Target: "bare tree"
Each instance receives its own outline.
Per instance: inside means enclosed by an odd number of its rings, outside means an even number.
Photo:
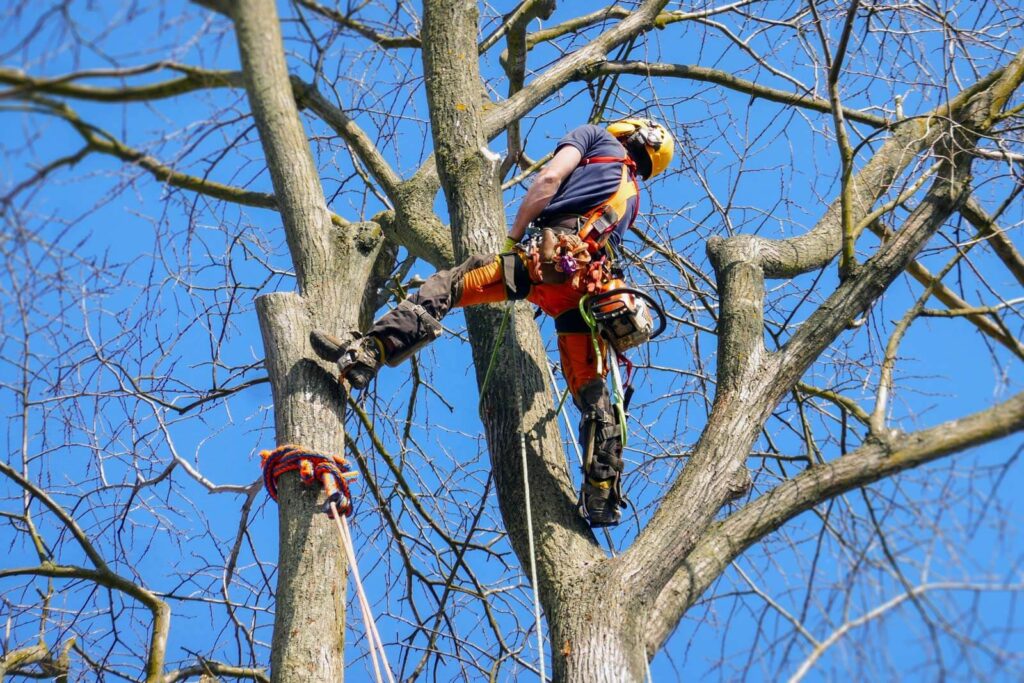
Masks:
[[[394,668],[401,678],[504,679],[539,670],[548,657],[555,681],[643,680],[649,661],[723,678],[806,676],[813,668],[890,679],[909,668],[941,680],[1023,670],[1019,616],[985,597],[1020,591],[1020,564],[1004,490],[1018,458],[1001,440],[1024,428],[1024,394],[1017,393],[1024,261],[1014,243],[1020,222],[1024,10],[1010,2],[626,2],[587,12],[543,0],[495,6],[458,0],[347,3],[199,0],[190,5],[13,2],[3,13],[0,76],[5,155],[0,190],[3,323],[0,381],[9,434],[0,466],[7,560],[0,565],[5,626],[0,675],[179,680],[201,677],[339,681],[346,667],[345,621],[363,648],[359,623],[346,616],[346,571],[331,521],[319,513],[323,493],[284,475],[276,515],[266,503],[254,453],[271,441],[350,457],[361,474],[357,541]],[[417,269],[443,268],[498,247],[522,188],[566,129],[640,112],[665,121],[680,142],[681,160],[644,194],[644,219],[625,246],[631,277],[663,301],[670,331],[634,360],[646,380],[630,415],[628,487],[635,513],[609,536],[595,536],[577,514],[572,432],[537,322],[526,304],[473,307],[449,324],[455,336],[358,396],[347,395],[307,345],[310,329],[359,330],[420,282]],[[897,614],[921,654],[908,659],[893,652],[883,625]],[[479,423],[464,417],[475,399],[463,387],[470,357],[479,390]],[[750,469],[754,488],[741,502],[726,503]],[[530,591],[536,589],[546,624],[533,624]],[[535,651],[535,629],[544,628],[548,652]],[[745,634],[736,654],[728,632]]]

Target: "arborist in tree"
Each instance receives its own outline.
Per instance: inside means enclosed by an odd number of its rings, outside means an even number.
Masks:
[[[603,127],[583,124],[560,139],[552,160],[540,171],[522,201],[501,254],[474,255],[456,267],[434,274],[413,294],[373,324],[368,333],[348,343],[317,330],[311,333],[312,348],[323,360],[339,363],[341,378],[357,389],[367,386],[382,365],[396,366],[441,334],[440,320],[454,307],[526,299],[555,319],[562,371],[581,414],[580,439],[586,453],[579,511],[593,527],[617,525],[624,502],[621,486],[623,434],[620,413],[613,409],[605,381],[608,345],[618,354],[650,339],[653,326],[644,298],[624,289],[620,270],[613,265],[613,249],[636,219],[640,202],[637,175],[646,180],[664,171],[672,159],[674,141],[664,126],[646,119],[628,118]]]

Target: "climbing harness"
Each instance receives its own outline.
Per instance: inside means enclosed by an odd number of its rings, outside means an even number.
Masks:
[[[630,199],[635,198],[632,213],[629,219],[629,227],[635,222],[639,209],[639,185],[636,179],[636,164],[628,155],[622,158],[600,156],[583,159],[580,163],[580,167],[596,163],[622,163],[622,177],[618,189],[606,200],[583,215],[583,222],[578,231],[579,236],[588,246],[591,253],[596,253],[605,247],[611,235],[624,216]]]
[[[283,473],[297,471],[304,486],[311,486],[319,482],[328,497],[320,510],[336,523],[340,543],[345,553],[356,589],[357,598],[366,628],[372,663],[378,683],[382,683],[381,672],[382,667],[389,683],[395,683],[373,615],[361,581],[347,518],[353,515],[353,505],[348,482],[359,475],[349,469],[345,460],[337,455],[329,456],[309,451],[298,445],[283,445],[271,450],[264,450],[260,453],[264,484],[272,500],[278,501],[277,480]]]

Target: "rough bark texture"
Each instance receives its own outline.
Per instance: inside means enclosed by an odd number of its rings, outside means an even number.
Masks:
[[[607,559],[575,510],[576,491],[566,467],[544,365],[547,357],[527,306],[512,306],[506,326],[504,307],[474,307],[466,315],[499,505],[514,549],[524,567],[529,567],[521,447],[525,443],[530,479],[538,574],[535,578],[548,624],[555,681],[641,681],[645,664],[696,597],[751,540],[744,530],[757,527],[761,534],[827,496],[950,451],[925,434],[917,455],[901,460],[882,436],[824,470],[780,486],[757,510],[712,524],[768,415],[819,354],[902,273],[920,249],[966,197],[971,156],[967,152],[1020,81],[1020,55],[1011,66],[987,76],[945,106],[894,126],[888,139],[853,179],[851,216],[859,233],[878,200],[907,168],[929,150],[943,161],[930,191],[893,238],[845,280],[778,353],[767,352],[762,341],[765,278],[789,276],[822,267],[835,257],[843,241],[838,200],[809,233],[784,241],[743,235],[707,245],[721,292],[718,389],[709,421],[683,472],[647,528],[623,556]],[[431,0],[424,8],[421,46],[437,169],[424,166],[411,180],[401,181],[372,154],[366,162],[396,206],[378,217],[385,230],[440,267],[495,248],[505,230],[497,157],[486,148],[487,140],[545,96],[599,63],[608,50],[649,27],[665,2],[649,2],[488,112],[476,58],[477,4],[469,0]],[[293,103],[282,94],[267,96],[264,82],[247,82],[279,197],[292,197],[298,210],[283,214],[302,294],[265,297],[259,306],[274,384],[279,438],[327,449],[340,449],[340,424],[332,436],[323,426],[338,419],[329,381],[319,367],[306,360],[305,333],[312,325],[344,330],[357,320],[357,301],[342,310],[343,294],[367,280],[378,235],[367,225],[334,234],[310,162]],[[307,601],[297,574],[301,568],[330,571],[321,532],[307,522],[312,498],[291,487],[282,503],[282,548],[294,549],[294,557],[282,557],[280,602]],[[978,416],[986,427],[960,425],[961,442],[979,442],[1022,427],[1021,406],[1013,400],[998,414]],[[279,614],[274,646],[291,649],[275,661],[275,677],[282,681],[289,661],[308,661],[315,644],[302,645],[287,624],[299,613],[288,607]],[[367,146],[354,124],[317,94],[302,93],[356,149]],[[450,248],[428,208],[438,185],[444,192],[451,221]],[[340,609],[308,609],[301,610],[325,626],[341,615]],[[302,674],[317,679],[338,678],[324,670]],[[282,59],[274,84],[287,80]],[[967,121],[970,129],[957,127],[951,120]]]
[[[310,329],[348,330],[356,328],[363,299],[350,293],[364,291],[383,241],[379,227],[369,222],[338,227],[332,223],[298,111],[284,56],[274,0],[246,0],[232,5],[231,15],[235,25],[248,95],[278,201],[300,293],[277,293],[258,298],[257,305],[274,402],[277,444],[298,444],[327,454],[344,452],[342,402],[331,369],[319,366],[307,342]],[[318,513],[323,497],[320,489],[304,490],[295,473],[287,473],[279,483],[280,554],[271,665],[273,681],[340,681],[343,677],[346,572],[339,545],[327,517]]]
[[[295,472],[282,476],[279,485],[279,552],[274,634],[272,643],[271,670],[273,681],[341,680],[343,673],[346,568],[331,521],[316,511],[323,498],[321,489],[302,487]],[[279,443],[301,444],[325,452],[340,452],[344,445],[341,410],[336,382],[317,365],[303,356],[309,355],[306,339],[311,324],[300,296],[279,292],[258,298],[258,311],[274,399],[276,437]]]

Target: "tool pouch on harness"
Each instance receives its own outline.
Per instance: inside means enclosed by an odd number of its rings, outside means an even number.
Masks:
[[[559,226],[541,227],[541,231],[524,246],[531,281],[537,284],[560,284],[568,281],[581,267],[591,261],[587,246],[571,228]]]
[[[389,315],[394,316],[394,322],[386,332],[378,334],[385,352],[385,363],[391,367],[396,367],[415,353],[421,348],[440,336],[443,330],[441,323],[433,317],[422,306],[405,299]]]
[[[590,308],[599,335],[609,342],[613,349],[620,354],[646,342],[651,338],[654,328],[654,323],[647,304],[644,300],[627,291],[618,291],[622,285],[621,281],[614,281],[606,292],[593,298]]]

